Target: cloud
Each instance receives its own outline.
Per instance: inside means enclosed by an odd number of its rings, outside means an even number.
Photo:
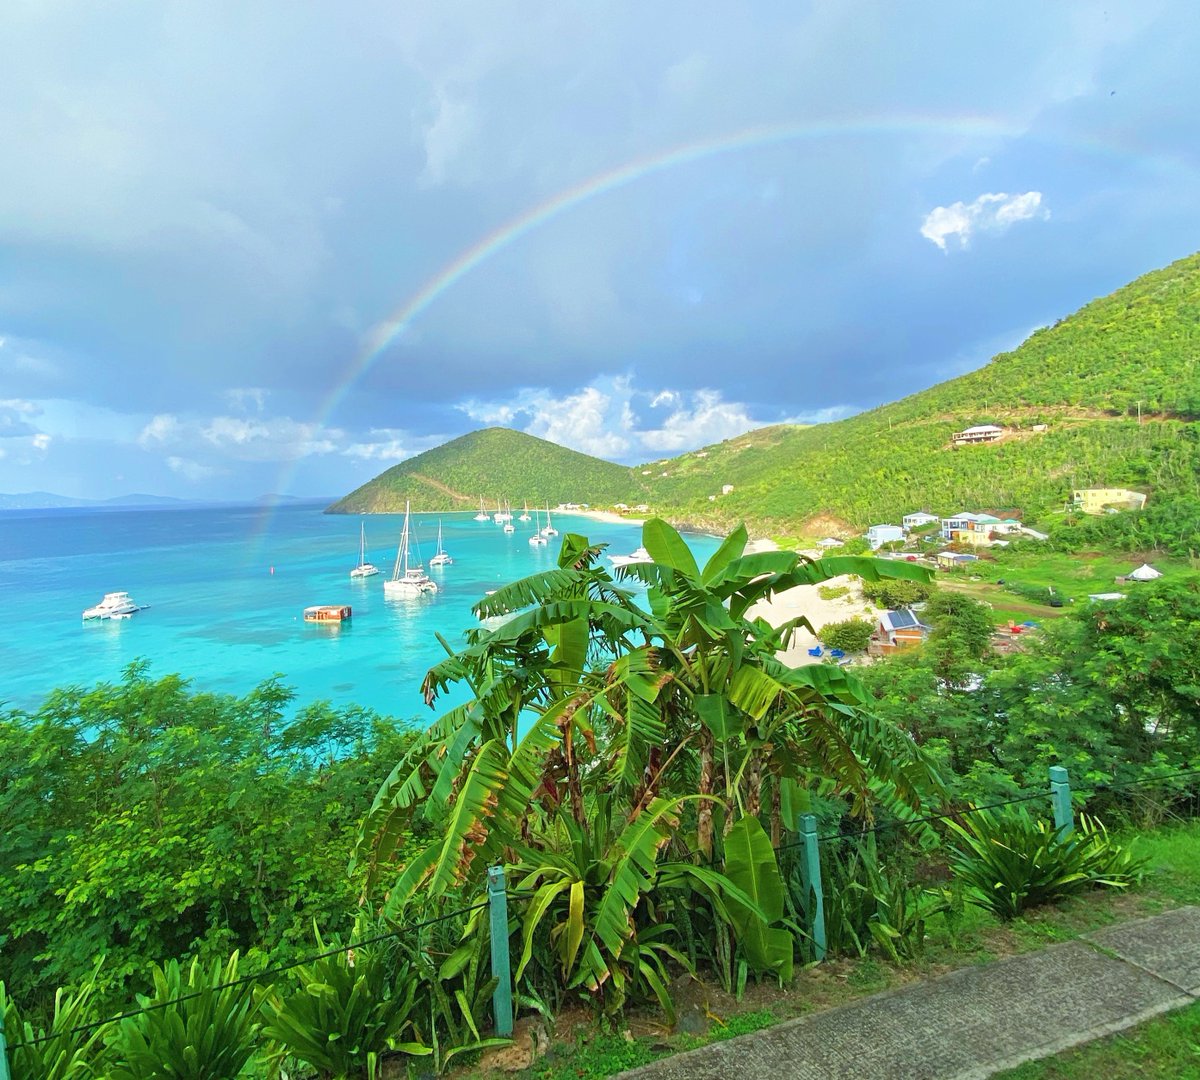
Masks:
[[[719,391],[703,388],[691,394],[691,402],[678,408],[667,417],[660,427],[639,432],[641,444],[649,450],[676,452],[719,441],[745,432],[764,423],[752,418],[743,404],[724,401]]]
[[[642,460],[648,454],[682,451],[722,440],[774,421],[756,419],[745,404],[726,401],[717,389],[686,391],[665,388],[651,392],[638,389],[629,375],[601,379],[570,393],[558,396],[545,389],[524,389],[507,402],[468,400],[457,407],[477,422],[517,426],[528,433],[595,456],[619,460]],[[649,422],[643,422],[642,413],[649,413]]]
[[[51,436],[44,433],[38,433],[33,436],[31,440],[31,445],[36,449],[40,451],[45,451],[49,446],[51,442]]]
[[[240,417],[216,416],[200,429],[200,434],[205,441],[233,458],[249,461],[272,461],[293,460],[315,455],[330,454],[339,450],[345,433],[335,429],[328,429],[319,424],[300,422],[287,417],[278,417],[251,421]]]
[[[171,455],[166,460],[168,467],[175,473],[190,481],[198,482],[210,479],[221,471],[211,466],[204,465],[193,460]]]
[[[138,444],[144,448],[160,445],[170,442],[177,438],[181,427],[180,423],[176,416],[169,414],[160,414],[153,417],[143,428],[137,438]]]
[[[37,428],[29,421],[40,414],[42,409],[33,402],[21,399],[0,400],[0,438],[24,437],[37,434]]]
[[[417,437],[399,429],[373,428],[368,431],[368,438],[348,445],[340,451],[345,456],[362,461],[399,462],[446,441],[448,437],[443,435]]]
[[[244,413],[252,411],[262,414],[269,391],[261,387],[232,388],[225,392],[225,398],[230,408]]]
[[[945,252],[948,238],[957,238],[961,249],[967,247],[972,234],[979,231],[1002,232],[1016,222],[1034,219],[1047,220],[1051,214],[1042,207],[1042,192],[1030,191],[1022,194],[990,193],[982,194],[969,204],[959,201],[947,206],[937,206],[925,216],[920,233]]]

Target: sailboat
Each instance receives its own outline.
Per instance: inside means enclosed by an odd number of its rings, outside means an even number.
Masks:
[[[475,515],[474,520],[484,522],[491,520],[485,509],[483,496],[481,494],[480,507],[479,514]]]
[[[558,536],[559,532],[552,526],[550,511],[547,503],[547,524],[544,528],[540,530],[542,536],[547,537]]]
[[[531,546],[546,546],[548,542],[539,529],[540,519],[535,522],[535,528],[533,534],[529,537],[528,542]]]
[[[434,556],[430,560],[430,567],[449,565],[453,563],[451,556],[444,550],[442,536],[442,524],[439,519],[437,546],[437,550]]]
[[[410,565],[409,549],[410,545],[410,505],[406,500],[406,508],[400,543],[392,577],[384,582],[384,596],[413,597],[438,591],[438,585],[429,578],[421,564]]]
[[[512,523],[512,517],[510,507],[506,501],[505,508],[503,530],[507,535],[515,532],[515,527]],[[500,520],[500,515],[497,515],[497,520]]]
[[[506,505],[502,506],[499,499],[497,501],[497,510],[492,519],[498,524],[502,524],[511,520],[512,516]]]
[[[524,508],[522,513],[519,517],[518,520],[522,522],[528,522],[531,518],[528,510],[527,499],[524,503]]]
[[[360,558],[357,566],[350,571],[350,578],[355,579],[362,579],[380,573],[380,569],[365,559],[365,523],[360,523]]]

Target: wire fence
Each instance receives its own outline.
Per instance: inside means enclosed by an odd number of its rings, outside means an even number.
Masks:
[[[154,1002],[108,1017],[8,1045],[9,1051],[35,1047],[59,1038],[70,1037],[214,993],[259,983],[302,966],[399,937],[488,908],[491,902],[483,901],[414,923],[399,926],[387,932],[327,949],[261,971],[160,1002]],[[830,832],[814,837],[817,843],[856,839],[890,830],[956,819],[968,815],[1051,798],[1051,790],[1045,788],[1008,799],[985,804],[944,807],[933,813],[913,818],[899,818],[860,829]],[[1075,791],[1074,795],[1089,796],[1157,784],[1200,775],[1200,766],[1158,776],[1144,777],[1124,782],[1100,784],[1088,789]],[[812,841],[811,836],[775,846],[776,854],[803,847]],[[508,900],[532,899],[537,893],[521,890],[508,890],[505,895]],[[689,858],[699,854],[684,846],[684,851]]]
[[[226,982],[217,984],[161,1002],[156,1002],[71,1028],[53,1032],[19,1043],[8,1044],[9,1051],[40,1045],[55,1039],[84,1033],[114,1023],[166,1008],[210,994],[262,982],[268,978],[314,962],[390,940],[480,910],[489,906],[486,900],[470,906],[452,911],[417,923],[404,925],[388,932],[338,946]]]

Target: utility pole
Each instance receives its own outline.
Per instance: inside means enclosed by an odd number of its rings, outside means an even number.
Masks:
[[[1140,398],[1137,402],[1137,408],[1138,424],[1141,425],[1142,421],[1142,416],[1141,409],[1142,401]]]

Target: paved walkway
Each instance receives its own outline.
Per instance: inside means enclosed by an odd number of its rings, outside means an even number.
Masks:
[[[1100,930],[1079,940],[946,975],[675,1056],[620,1075],[628,1080],[945,1080],[973,1080],[1123,1029],[1200,998],[1200,908],[1190,907]]]

